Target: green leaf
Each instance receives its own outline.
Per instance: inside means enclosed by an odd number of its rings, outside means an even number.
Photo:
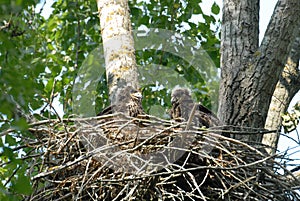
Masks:
[[[143,16],[139,22],[140,22],[140,24],[148,25],[146,24],[148,24],[150,19],[149,16]]]
[[[6,135],[5,138],[5,143],[10,144],[8,145],[12,146],[16,145],[16,139],[10,135]],[[13,154],[9,152],[9,155]]]
[[[23,118],[23,117],[19,119],[12,122],[12,125],[15,129],[20,131],[24,131],[28,129],[28,124],[25,118]]]
[[[213,6],[212,4],[211,12],[216,15],[219,14],[220,10],[220,7],[214,2]]]
[[[48,94],[49,93],[52,91],[54,79],[52,78],[50,79],[49,79],[46,85],[45,90]]]
[[[135,7],[133,8],[131,8],[130,11],[133,16],[138,16],[140,12],[140,9],[139,9]]]
[[[32,191],[32,188],[30,183],[30,179],[26,176],[22,174],[20,176],[19,174],[13,186],[14,191],[19,194],[29,195]]]
[[[12,149],[8,147],[3,147],[3,153],[0,154],[2,156],[4,156],[9,159],[15,159],[15,157]]]
[[[0,200],[3,201],[12,201],[13,199],[12,200],[6,191],[6,188],[1,186],[0,189]]]

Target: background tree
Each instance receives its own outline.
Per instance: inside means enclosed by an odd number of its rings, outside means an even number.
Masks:
[[[300,54],[300,33],[299,28],[296,35],[297,36],[290,50],[286,63],[280,76],[272,97],[267,117],[266,122],[265,128],[271,130],[277,130],[281,128],[282,122],[282,114],[286,114],[289,105],[292,99],[299,90],[300,86],[299,80],[300,80],[299,62]],[[280,135],[278,131],[274,133],[269,135],[265,135],[262,142],[273,148],[268,151],[274,154],[277,148]],[[283,124],[291,128],[288,130],[289,132],[295,129],[298,123],[293,123],[290,125],[291,122],[295,122],[299,117],[299,115],[293,118],[289,115],[286,116],[290,117],[286,119],[287,124]]]
[[[264,128],[272,97],[287,59],[297,35],[300,21],[298,20],[299,14],[300,2],[295,0],[280,0],[278,1],[262,42],[260,47],[258,43],[259,29],[259,0],[253,1],[242,1],[226,0],[223,6],[222,33],[221,54],[222,54],[221,63],[222,76],[220,86],[219,116],[226,124],[257,128]],[[295,93],[290,93],[288,99],[282,100],[287,102],[283,105],[287,105]],[[249,139],[253,141],[262,141],[258,136],[253,136]],[[297,86],[293,86],[297,90]],[[278,112],[275,116],[279,116]],[[277,124],[274,128],[278,128]]]
[[[109,1],[98,0],[97,2],[99,14],[101,29],[101,34],[102,38],[105,57],[106,67],[106,77],[110,93],[112,104],[116,104],[113,101],[117,99],[112,97],[117,95],[115,94],[118,89],[122,88],[128,85],[132,86],[138,90],[138,73],[136,64],[136,60],[134,50],[134,44],[132,32],[128,2],[127,0],[120,1],[116,2],[107,0]]]

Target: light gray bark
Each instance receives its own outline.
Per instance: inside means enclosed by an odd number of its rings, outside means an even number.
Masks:
[[[117,100],[116,95],[120,89],[124,88],[129,85],[137,89],[138,89],[138,75],[135,57],[134,41],[133,40],[130,16],[128,2],[128,0],[97,0],[100,22],[101,30],[101,34],[103,42],[104,51],[105,57],[107,81],[111,100],[111,104],[117,104],[115,101]]]
[[[221,72],[220,95],[219,116],[223,122],[229,125],[235,125],[256,128],[264,128],[269,107],[274,90],[285,63],[292,44],[296,36],[296,30],[300,24],[300,0],[279,0],[276,6],[260,48],[258,45],[259,0],[246,0],[242,1],[236,0],[224,0],[222,28],[221,53]],[[263,140],[256,136],[252,136],[243,140],[260,141]]]
[[[300,50],[300,26],[298,29],[298,36],[295,41],[293,45],[287,60],[286,64],[278,82],[275,89],[271,102],[267,117],[266,122],[265,128],[269,130],[279,130],[281,126],[282,120],[281,115],[286,112],[290,103],[292,99],[295,95],[300,89],[300,72],[299,68]],[[277,148],[279,137],[279,132],[275,132],[264,136],[263,141],[261,141],[265,144],[273,147],[267,151],[271,154],[274,154]]]

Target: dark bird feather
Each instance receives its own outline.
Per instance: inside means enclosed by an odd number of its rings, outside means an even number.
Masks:
[[[98,116],[120,112],[132,117],[137,117],[140,115],[146,115],[142,107],[142,94],[131,86],[127,86],[127,87],[119,89],[118,90],[116,94],[116,98],[113,102],[115,104],[111,105],[104,109],[99,113],[96,115]]]
[[[186,88],[176,87],[172,90],[171,96],[171,100],[172,106],[170,113],[171,119],[174,119],[178,121],[181,119],[188,121],[190,115],[195,103],[192,98],[190,90]],[[193,120],[192,119],[193,124],[199,127],[203,127],[204,126],[208,128],[210,127],[219,126],[223,124],[221,122],[215,114],[207,108],[201,104],[197,104],[195,114]]]

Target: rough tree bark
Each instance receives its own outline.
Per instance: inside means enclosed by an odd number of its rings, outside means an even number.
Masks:
[[[259,25],[259,0],[246,0],[242,1],[234,0],[224,0],[223,9],[221,52],[221,72],[220,94],[219,98],[220,102],[219,107],[219,116],[227,125],[235,125],[256,128],[264,128],[269,107],[273,93],[291,48],[292,43],[296,37],[296,31],[300,23],[299,19],[300,15],[300,0],[279,0],[277,4],[261,45],[258,45]],[[253,141],[261,141],[261,138],[255,135],[245,138],[241,136],[233,136],[236,138]]]
[[[299,68],[300,50],[300,28],[298,28],[298,32],[297,36],[298,36],[293,44],[285,66],[283,71],[276,86],[271,102],[267,117],[266,122],[265,128],[269,130],[278,130],[279,132],[272,133],[264,136],[262,142],[267,145],[268,145],[272,148],[267,151],[271,154],[274,154],[277,148],[278,140],[279,140],[280,126],[282,124],[282,120],[281,115],[286,112],[290,103],[292,99],[295,95],[300,89],[300,72]]]
[[[138,88],[138,76],[135,55],[134,43],[132,33],[131,23],[128,2],[128,0],[120,0],[116,1],[112,0],[97,0],[97,4],[99,13],[101,32],[103,43],[105,57],[107,81],[109,89],[111,104],[117,104],[115,101],[119,90],[129,85],[135,87],[133,88]]]

